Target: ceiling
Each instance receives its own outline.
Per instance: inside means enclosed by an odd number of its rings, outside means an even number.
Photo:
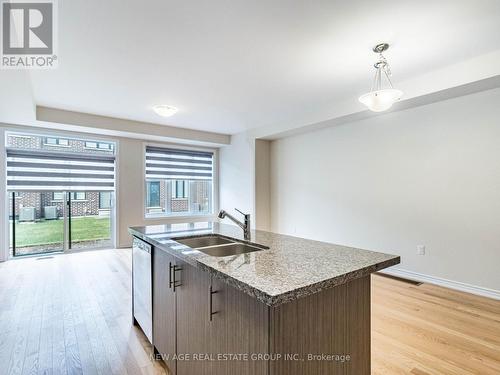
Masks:
[[[30,71],[34,101],[37,105],[132,120],[228,134],[290,122],[327,120],[329,111],[345,103],[353,103],[360,112],[363,108],[356,98],[370,88],[373,72],[372,65],[376,58],[370,47],[383,40],[392,44],[386,56],[391,64],[395,86],[431,71],[442,69],[454,63],[500,50],[500,0],[407,0],[393,1],[297,0],[259,1],[238,0],[188,1],[72,0],[59,2],[59,66],[56,70]],[[168,104],[179,108],[179,113],[169,118],[160,118],[150,108],[155,104]]]

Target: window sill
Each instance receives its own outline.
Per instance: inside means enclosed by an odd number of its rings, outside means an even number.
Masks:
[[[69,148],[73,146],[69,145],[63,145],[53,144],[43,143],[44,146],[56,147],[65,148]]]
[[[88,202],[90,201],[86,199],[84,200],[78,200],[72,199],[71,202],[74,203],[78,203]],[[51,203],[62,203],[65,201],[63,200],[51,200]]]
[[[187,222],[192,221],[202,221],[209,220],[211,221],[216,219],[216,215],[214,214],[204,214],[202,215],[164,215],[148,216],[144,217],[144,221],[148,221],[169,220],[178,222],[185,221]]]
[[[110,149],[106,149],[90,147],[84,146],[84,149],[89,150],[100,151],[111,152],[115,150]]]

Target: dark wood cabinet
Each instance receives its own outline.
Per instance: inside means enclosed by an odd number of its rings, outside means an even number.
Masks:
[[[206,375],[215,374],[212,371],[212,364],[208,357],[211,349],[210,341],[210,337],[212,333],[209,315],[209,295],[210,277],[209,273],[201,270],[182,262],[177,262],[181,269],[178,273],[179,286],[176,288],[177,318],[177,354],[184,356],[177,361],[177,374],[183,375],[186,374]]]
[[[211,340],[210,345],[215,353],[223,355],[238,355],[238,357],[234,356],[228,360],[213,361],[214,370],[213,374],[222,375],[262,375],[267,374],[268,363],[263,358],[259,359],[259,356],[269,353],[269,342],[268,307],[255,299],[220,280],[213,278],[212,283],[212,290],[217,293],[212,294],[213,301],[212,306],[214,313],[211,323]]]
[[[212,374],[225,375],[262,375],[267,374],[267,363],[264,359],[259,360],[254,357],[268,353],[268,307],[220,280],[212,279],[209,273],[198,269],[161,251],[154,251],[153,260],[153,343],[158,354],[174,375],[208,375]]]
[[[270,309],[270,353],[282,353],[281,360],[269,362],[269,375],[301,375],[305,374],[324,375],[370,375],[370,277],[369,275],[332,288],[326,289],[318,293],[283,304]],[[288,353],[298,354],[303,360],[285,360],[282,356]]]
[[[176,264],[176,258],[163,251],[154,249],[153,254],[153,343],[157,355],[166,363],[170,370],[172,375],[176,375],[176,362],[174,356],[176,353],[176,298],[171,280],[173,273],[173,268]]]
[[[206,272],[181,261],[164,251],[153,249],[153,344],[173,375],[297,375],[307,374],[328,375],[341,374],[370,375],[370,275],[275,307],[270,307]],[[334,355],[325,359],[322,354]]]
[[[180,268],[178,280],[180,285],[176,288],[177,345],[177,353],[184,358],[177,360],[177,374],[218,375],[251,375],[267,373],[267,362],[263,360],[257,360],[256,356],[268,353],[268,307],[220,280],[212,279],[209,273],[198,269],[182,262],[177,262]]]

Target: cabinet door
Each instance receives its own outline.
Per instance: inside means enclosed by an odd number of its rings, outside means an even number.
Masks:
[[[171,268],[175,263],[175,258],[163,251],[155,248],[153,250],[153,344],[158,353],[169,368],[172,375],[176,375],[176,362],[173,357],[176,352],[176,300],[174,291],[170,283],[172,274]]]
[[[210,354],[210,332],[209,305],[209,296],[210,278],[209,273],[184,263],[178,262],[181,268],[176,277],[180,285],[176,288],[177,310],[177,352],[179,356],[187,356],[177,361],[177,375],[208,375],[215,374],[212,370],[212,365],[210,361],[206,356]]]
[[[214,313],[211,324],[211,343],[215,356],[229,354],[248,355],[248,360],[238,360],[233,356],[230,361],[223,360],[213,361],[214,374],[221,375],[264,375],[268,373],[268,365],[266,361],[257,358],[258,354],[263,355],[269,352],[268,306],[258,301],[254,298],[217,279],[212,279],[213,300],[212,307]]]

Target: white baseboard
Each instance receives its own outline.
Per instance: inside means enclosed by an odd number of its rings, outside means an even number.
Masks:
[[[496,300],[500,300],[500,291],[472,285],[464,283],[436,277],[401,269],[393,268],[389,269],[385,269],[378,272],[390,275],[425,283],[433,284],[444,287],[481,296],[491,298]]]

